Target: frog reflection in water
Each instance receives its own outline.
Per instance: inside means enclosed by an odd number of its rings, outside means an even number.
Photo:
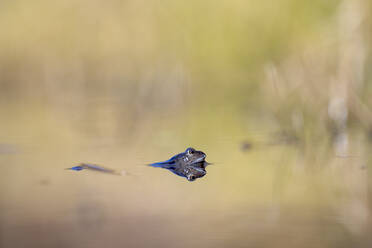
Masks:
[[[206,155],[202,151],[198,151],[192,148],[187,148],[185,152],[176,155],[171,158],[167,161],[149,164],[149,166],[162,168],[167,169],[179,176],[187,178],[188,181],[193,181],[198,178],[203,177],[206,173],[205,167],[211,163],[205,162]]]

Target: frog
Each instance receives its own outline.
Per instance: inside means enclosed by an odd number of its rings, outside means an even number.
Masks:
[[[189,181],[194,181],[198,178],[200,178],[206,175],[206,167],[212,163],[205,162],[206,154],[203,152],[195,149],[189,146],[185,151],[174,156],[167,160],[162,162],[147,164],[152,167],[163,168],[168,170],[179,176],[184,177]]]

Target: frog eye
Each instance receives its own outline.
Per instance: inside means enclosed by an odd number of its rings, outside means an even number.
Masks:
[[[192,154],[196,151],[192,148],[188,148],[187,151],[188,154]]]

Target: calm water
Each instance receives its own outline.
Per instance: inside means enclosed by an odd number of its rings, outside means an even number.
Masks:
[[[216,115],[204,120],[203,114],[184,109],[175,112],[171,110],[159,115],[145,115],[140,123],[129,125],[125,119],[126,113],[118,114],[116,104],[98,103],[91,109],[60,109],[48,104],[3,105],[1,116],[7,116],[1,135],[0,158],[2,168],[1,179],[0,223],[1,247],[185,247],[367,247],[371,244],[370,235],[370,193],[368,153],[369,147],[362,135],[355,134],[349,138],[351,157],[340,157],[335,154],[333,149],[322,143],[314,145],[278,143],[268,129],[252,120],[241,123],[238,112],[227,116],[222,120]],[[207,155],[207,160],[215,164],[207,167],[208,175],[191,183],[167,171],[144,166],[146,163],[164,160],[189,146],[203,150]],[[117,170],[124,170],[132,175],[116,176],[87,171],[76,172],[63,170],[81,162],[98,163]]]

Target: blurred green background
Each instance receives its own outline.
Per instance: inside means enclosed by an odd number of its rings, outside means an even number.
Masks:
[[[1,0],[0,5],[0,178],[0,247],[330,247],[372,247],[371,197],[372,89],[371,72],[371,3],[366,0],[318,0],[310,1],[288,0],[269,1],[265,0],[200,1],[84,0],[49,1]],[[209,161],[208,174],[192,183],[165,170],[150,168],[144,164],[165,160],[190,146],[205,152]],[[85,171],[77,172],[63,170],[82,162],[91,162],[131,174],[123,177]]]

